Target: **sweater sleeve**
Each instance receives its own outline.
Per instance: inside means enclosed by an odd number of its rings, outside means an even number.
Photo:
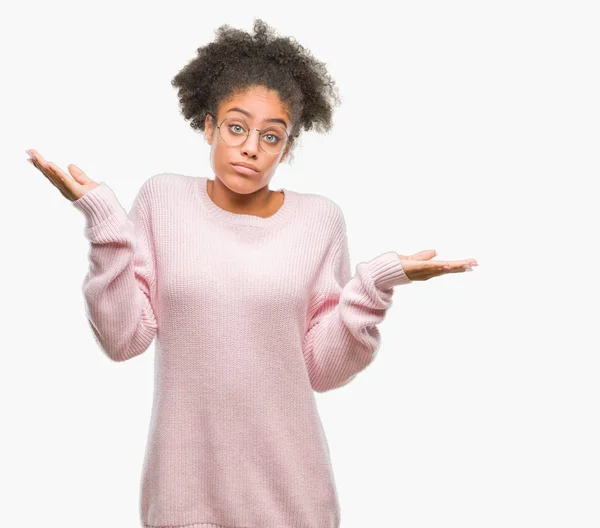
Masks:
[[[312,293],[308,311],[308,324],[303,343],[303,353],[307,366],[311,385],[316,392],[325,392],[346,385],[361,371],[373,361],[381,343],[381,335],[377,326],[384,318],[392,303],[393,286],[414,282],[406,276],[400,262],[399,254],[393,251],[384,253],[368,262],[362,262],[357,265],[355,275],[351,277],[347,234],[343,213],[339,210],[335,230],[334,241],[331,245]]]
[[[157,324],[154,307],[156,277],[153,247],[148,218],[148,180],[143,185],[135,199],[129,214],[122,208],[113,191],[103,182],[71,204],[85,215],[84,235],[90,243],[89,256],[89,269],[84,279],[82,288],[88,322],[102,351],[113,361],[124,361],[141,354],[148,349],[157,331]]]

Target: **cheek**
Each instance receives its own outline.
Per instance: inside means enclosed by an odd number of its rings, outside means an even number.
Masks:
[[[211,146],[211,151],[210,155],[213,166],[217,166],[221,167],[225,166],[228,162],[229,158],[227,151],[222,146],[215,142]]]
[[[279,158],[278,157],[276,158],[270,162],[266,170],[264,171],[266,172],[270,175],[272,175],[276,170],[279,165],[279,161],[278,163]]]

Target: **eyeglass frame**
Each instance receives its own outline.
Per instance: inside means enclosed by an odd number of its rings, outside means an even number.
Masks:
[[[262,147],[260,140],[259,140],[259,147],[267,154],[274,154],[272,155],[280,154],[286,147],[288,143],[292,140],[298,136],[296,135],[289,134],[284,130],[287,137],[286,142],[278,153],[268,152]],[[246,142],[249,137],[251,130],[255,130],[259,132],[259,139],[260,139],[260,132],[265,129],[260,129],[249,127],[245,120],[241,118],[235,118],[240,120],[247,126],[248,130],[246,139],[239,145],[234,145],[237,146],[241,146]],[[229,146],[234,146],[227,143],[221,135],[220,131],[222,124],[226,119],[235,119],[231,117],[225,117],[219,125],[215,125],[218,130],[219,128],[219,136],[224,143]],[[215,114],[211,112],[206,113],[214,118],[214,122],[216,123],[216,118]]]

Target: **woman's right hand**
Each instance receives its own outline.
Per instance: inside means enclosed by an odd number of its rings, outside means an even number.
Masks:
[[[26,151],[29,156],[28,161],[44,174],[49,181],[60,191],[63,196],[72,202],[80,198],[87,192],[100,185],[88,177],[80,168],[73,164],[67,166],[70,176],[61,170],[58,166],[51,162],[47,162],[35,149],[30,149]]]

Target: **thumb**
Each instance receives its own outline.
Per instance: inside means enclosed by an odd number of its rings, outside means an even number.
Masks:
[[[423,250],[412,255],[408,256],[399,255],[401,256],[399,257],[406,259],[422,261],[424,260],[428,260],[436,256],[437,256],[437,252],[432,249],[428,249],[430,250]]]
[[[71,175],[78,183],[83,184],[89,183],[91,181],[84,172],[77,165],[71,164],[66,167]]]

